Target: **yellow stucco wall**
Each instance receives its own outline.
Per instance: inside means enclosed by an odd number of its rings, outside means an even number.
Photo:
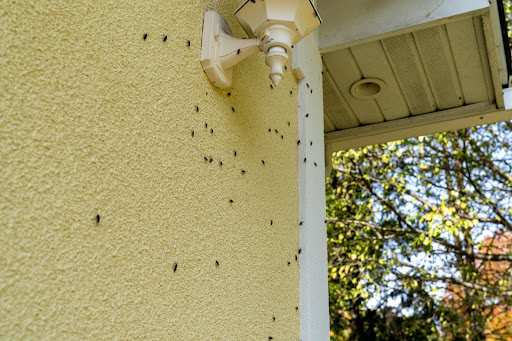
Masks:
[[[242,1],[221,0],[71,1],[2,1],[0,8],[0,248],[0,339],[63,340],[107,339],[182,340],[269,340],[299,340],[299,266],[295,258],[298,252],[297,117],[296,84],[289,69],[280,87],[271,90],[263,54],[251,57],[235,68],[233,88],[228,91],[219,91],[208,82],[199,61],[204,10],[215,9],[225,16],[237,36],[245,36],[232,14]]]

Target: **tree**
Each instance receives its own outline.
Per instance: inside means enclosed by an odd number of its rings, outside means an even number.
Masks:
[[[506,300],[497,296],[495,299],[486,301],[484,305],[484,309],[483,313],[486,318],[486,332],[489,340],[512,340],[512,312]],[[481,251],[482,253],[501,254],[505,255],[512,253],[512,233],[507,233],[499,237],[495,236],[485,238]],[[485,263],[483,267],[479,266],[479,277],[485,281],[489,281],[500,284],[501,279],[501,274],[508,269],[509,265],[506,261]],[[461,290],[458,286],[449,285],[443,300],[445,304],[451,306],[456,309],[458,313],[465,314],[464,305],[460,303],[466,301],[465,292]],[[452,327],[446,332],[462,334],[462,330],[456,330]]]
[[[512,123],[506,123],[462,130],[340,152],[335,156],[333,173],[327,184],[328,231],[330,264],[331,319],[334,340],[345,334],[357,334],[361,328],[356,322],[375,309],[377,316],[390,307],[385,303],[391,299],[398,302],[393,312],[397,318],[415,317],[418,324],[427,328],[426,339],[449,339],[484,340],[491,330],[485,323],[500,311],[488,308],[499,301],[499,306],[509,308],[512,302],[512,253],[496,247],[495,240],[503,240],[512,229],[512,153],[510,143],[512,139]],[[459,294],[441,300],[435,293],[440,289]],[[377,308],[368,309],[368,303]]]

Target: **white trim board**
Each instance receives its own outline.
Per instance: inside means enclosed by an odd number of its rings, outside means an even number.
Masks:
[[[319,47],[322,53],[333,51],[356,44],[382,39],[388,36],[406,33],[416,30],[446,23],[466,17],[480,15],[487,12],[490,4],[487,0],[424,0],[420,1],[402,0],[377,1],[371,0],[318,0],[318,8],[323,20],[320,30]]]
[[[299,235],[301,252],[300,257],[300,316],[301,328],[300,332],[302,341],[326,341],[330,340],[329,315],[327,241],[327,234],[325,222],[324,136],[323,123],[322,61],[318,49],[318,36],[316,30],[293,48],[293,62],[292,67],[299,80],[298,89],[298,108],[299,138],[301,142],[298,146],[299,192]]]
[[[512,119],[512,110],[497,110],[495,104],[482,103],[478,103],[461,107],[418,116],[415,116],[397,120],[333,132],[325,134],[325,141],[328,151],[336,151],[399,140],[413,137],[426,135],[476,126],[484,124],[488,124]]]

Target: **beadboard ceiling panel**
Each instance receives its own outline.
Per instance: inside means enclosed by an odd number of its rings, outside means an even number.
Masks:
[[[392,35],[382,39],[352,46],[323,54],[324,70],[324,83],[325,131],[330,132],[384,122],[456,108],[475,103],[493,103],[495,99],[492,80],[481,17],[464,17],[459,20],[402,34]],[[351,91],[353,84],[363,79],[377,79],[385,83],[376,97],[360,98]]]

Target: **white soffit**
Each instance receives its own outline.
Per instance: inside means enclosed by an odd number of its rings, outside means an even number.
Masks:
[[[423,20],[429,22],[411,27],[401,27],[397,31],[377,34],[374,24],[363,33],[359,32],[359,40],[349,41],[322,49],[324,98],[324,123],[326,146],[329,150],[337,150],[466,127],[471,125],[495,122],[496,117],[512,119],[512,114],[507,112],[497,116],[491,113],[504,110],[502,83],[509,77],[505,70],[503,46],[496,31],[501,32],[497,16],[492,13],[493,7],[484,7],[481,0],[452,1],[423,1],[429,4],[438,3],[437,10],[423,13]],[[354,84],[363,79],[377,79],[382,87],[378,95],[360,98],[354,91]],[[385,14],[397,3],[401,3],[405,9],[413,5],[423,7],[418,1],[372,1],[362,10],[371,14],[380,9]],[[397,22],[413,21],[418,16],[413,13],[400,19],[396,12],[384,27],[398,28]],[[329,25],[328,17],[334,12],[323,13],[320,5],[320,13]],[[323,0],[324,6],[328,3],[333,8],[337,6],[329,0]],[[393,131],[386,140],[385,130],[389,132],[391,126]],[[439,17],[450,13],[457,15],[447,18]],[[459,9],[448,5],[458,3]],[[467,11],[461,13],[460,3]],[[344,0],[337,0],[336,4],[347,2]],[[353,5],[348,12],[356,12]],[[344,22],[341,16],[336,22]],[[348,35],[355,34],[354,28]],[[481,115],[475,120],[472,116]],[[374,33],[373,40],[369,35]],[[368,3],[364,0],[356,2]]]
[[[421,24],[428,25],[440,20],[448,20],[455,16],[474,16],[484,13],[489,7],[489,0],[356,0],[318,0],[318,9],[323,20],[319,33],[319,48],[322,53],[342,48],[348,44],[368,38],[373,40],[380,35],[399,30],[411,28]]]

